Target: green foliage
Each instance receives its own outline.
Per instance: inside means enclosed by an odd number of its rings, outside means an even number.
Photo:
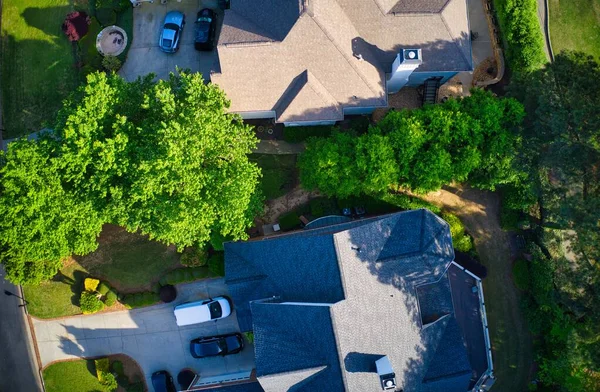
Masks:
[[[458,251],[463,252],[469,252],[473,247],[472,241],[470,236],[465,232],[465,228],[463,224],[457,216],[453,214],[449,213],[442,213],[441,217],[449,224],[454,248]]]
[[[117,20],[117,15],[114,9],[110,8],[101,7],[96,9],[96,18],[102,27],[110,26],[115,24]]]
[[[424,208],[429,210],[437,214],[441,214],[441,209],[437,206],[419,198],[401,193],[384,193],[378,197],[378,199],[390,205],[392,205],[402,210],[411,210]]]
[[[116,379],[115,376],[111,373],[106,373],[102,372],[104,373],[99,374],[99,380],[101,384],[105,387],[107,391],[114,391],[118,388],[118,384]]]
[[[109,307],[114,305],[116,302],[118,297],[115,291],[111,290],[106,293],[105,304],[105,305]]]
[[[101,374],[110,372],[109,371],[109,358],[105,357],[103,358],[97,359],[94,361],[97,377],[101,382],[102,380]]]
[[[218,251],[223,251],[224,247],[223,243],[232,240],[232,238],[226,237],[217,232],[211,232],[210,241],[211,247],[212,245],[213,250]]]
[[[122,298],[121,303],[129,309],[133,309],[156,304],[161,300],[158,294],[154,292],[141,292],[139,293],[127,294]]]
[[[362,115],[358,116],[351,116],[349,119],[350,125],[350,129],[358,134],[367,133],[368,129],[371,124],[370,120],[370,116],[365,115]]]
[[[528,262],[522,259],[515,260],[512,270],[513,280],[516,286],[521,290],[528,290],[530,283],[530,278]]]
[[[305,141],[309,138],[314,137],[329,137],[335,128],[331,126],[300,126],[296,127],[284,127],[283,138],[286,142],[293,143],[299,143]]]
[[[98,279],[90,278],[85,278],[84,283],[84,288],[86,291],[95,292],[100,282]]]
[[[300,227],[301,223],[299,217],[295,211],[291,211],[279,217],[279,224],[282,231],[288,231],[296,229]]]
[[[224,277],[225,275],[225,269],[224,254],[222,253],[216,253],[210,257],[208,263],[208,267],[211,273],[217,276]]]
[[[80,54],[85,67],[89,67],[88,71],[90,70],[97,70],[101,69],[103,59],[96,47],[96,42],[97,36],[102,29],[96,18],[92,17],[88,32],[78,43],[80,50]],[[84,71],[84,76],[91,72]]]
[[[262,192],[265,198],[269,200],[277,198],[283,195],[293,188],[296,177],[296,162],[295,155],[259,154],[251,154],[251,161],[256,162],[261,169],[262,174],[261,183]]]
[[[339,214],[340,210],[337,206],[335,200],[327,198],[318,198],[312,199],[309,203],[310,213],[313,218],[317,218],[329,215]]]
[[[166,285],[168,284],[173,285],[190,282],[201,279],[205,278],[210,277],[210,273],[209,266],[201,266],[203,267],[183,268],[177,269],[170,271],[166,274],[161,277],[160,282],[161,285]]]
[[[124,367],[122,362],[117,360],[118,361],[114,361],[110,364],[111,366],[112,372],[116,373],[117,375],[122,376],[124,375]]]
[[[95,373],[89,370],[94,368],[94,364],[92,360],[72,360],[68,361],[62,361],[54,362],[46,367],[43,371],[44,390],[48,392],[73,392],[73,386],[76,386],[78,391],[90,391],[105,392],[105,387],[99,381]]]
[[[538,19],[537,10],[537,4],[536,0],[495,0],[494,2],[498,15],[501,30],[506,41],[506,55],[512,72],[521,73],[533,71],[542,67],[546,62],[543,37]]]
[[[111,288],[107,283],[103,282],[101,282],[97,287],[97,292],[102,295],[107,295],[107,294],[111,289]]]
[[[518,131],[524,115],[523,107],[514,99],[500,99],[483,90],[473,89],[472,96],[438,105],[431,105],[415,110],[392,111],[367,133],[357,137],[347,133],[335,132],[328,138],[313,138],[308,141],[306,150],[299,158],[300,177],[302,185],[308,189],[318,189],[326,195],[344,198],[366,194],[381,193],[398,186],[420,193],[437,190],[442,186],[453,181],[469,181],[477,187],[492,190],[499,185],[512,183],[524,177],[515,167],[516,150],[521,145]]]
[[[192,246],[185,249],[182,254],[180,261],[181,264],[187,267],[197,267],[206,265],[208,258],[208,251],[204,248],[200,248],[196,246]]]
[[[244,335],[247,341],[251,344],[255,343],[254,342],[254,333],[251,331],[247,332],[244,332]]]
[[[111,72],[115,72],[119,70],[121,68],[122,64],[118,57],[113,56],[109,55],[107,55],[103,57],[102,62],[102,67],[107,71]]]
[[[97,294],[89,291],[82,291],[79,301],[81,310],[82,310],[83,314],[92,314],[98,312],[104,308],[104,303],[98,298]]]

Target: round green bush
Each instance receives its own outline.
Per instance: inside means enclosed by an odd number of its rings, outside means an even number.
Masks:
[[[471,237],[467,234],[463,234],[457,238],[453,239],[453,243],[455,250],[466,253],[470,251],[473,247],[473,245]]]
[[[113,361],[111,364],[111,368],[112,372],[116,373],[120,376],[124,374],[124,367],[122,362],[117,360],[118,361]]]
[[[105,300],[105,305],[110,307],[110,306],[114,305],[117,299],[117,294],[112,290],[111,290],[107,292]]]
[[[98,293],[102,294],[100,295],[105,295],[110,291],[111,287],[107,284],[105,282],[101,282],[98,286],[97,289]]]
[[[111,72],[115,72],[119,70],[121,68],[122,64],[120,60],[116,57],[111,55],[107,55],[103,57],[102,61],[102,65],[105,70]]]
[[[98,298],[96,294],[88,291],[82,291],[80,298],[80,308],[84,314],[90,314],[98,312],[104,308],[104,303]]]
[[[189,267],[193,267],[202,266],[206,265],[208,258],[208,252],[204,249],[199,248],[196,246],[192,246],[194,247],[189,247],[184,250],[180,259],[180,263],[185,266]]]
[[[96,17],[99,23],[102,27],[114,25],[116,22],[117,17],[116,13],[113,9],[109,8],[98,8],[96,11]]]

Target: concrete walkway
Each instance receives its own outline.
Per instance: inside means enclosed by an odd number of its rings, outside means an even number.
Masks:
[[[254,347],[249,343],[242,353],[225,357],[194,359],[189,352],[189,340],[199,337],[225,334],[240,331],[235,313],[226,318],[218,321],[182,327],[176,325],[173,309],[176,304],[222,295],[227,295],[228,291],[223,279],[211,279],[178,286],[178,297],[174,303],[158,305],[134,310],[78,316],[46,321],[40,320],[33,321],[42,367],[54,361],[78,358],[89,358],[121,353],[128,355],[138,362],[144,372],[147,383],[151,385],[150,375],[157,370],[167,370],[175,377],[183,368],[189,368],[204,376],[216,376],[250,370],[254,368]]]
[[[548,8],[547,0],[537,0],[537,8],[538,18],[543,37],[544,37],[544,48],[547,60],[549,61],[553,61],[553,54],[551,46],[549,27],[549,22],[548,18],[549,12]]]

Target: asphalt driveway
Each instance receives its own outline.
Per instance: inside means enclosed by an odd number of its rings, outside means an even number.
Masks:
[[[221,295],[227,295],[227,288],[223,279],[212,279],[178,286],[178,297],[174,303],[164,304],[133,310],[71,317],[47,321],[33,319],[34,330],[43,367],[54,361],[86,357],[94,357],[122,353],[130,356],[138,362],[145,374],[146,380],[149,386],[151,374],[158,370],[167,370],[175,377],[183,368],[190,368],[202,376],[216,376],[253,370],[254,366],[254,347],[249,343],[241,353],[229,356],[200,359],[194,359],[189,352],[189,341],[196,337],[230,333],[239,331],[235,312],[227,318],[213,322],[182,327],[176,325],[173,309],[176,304]]]
[[[118,73],[129,81],[135,80],[138,76],[144,76],[151,72],[156,74],[159,79],[167,79],[170,72],[174,72],[176,68],[189,69],[193,72],[201,72],[206,80],[209,80],[210,73],[216,63],[217,58],[216,49],[211,52],[199,52],[194,49],[194,23],[197,12],[204,8],[210,8],[217,12],[219,25],[222,21],[223,11],[217,8],[217,0],[186,0],[179,2],[172,0],[164,4],[157,0],[153,3],[144,3],[134,9],[133,39],[126,60]],[[166,54],[159,49],[158,41],[165,15],[171,10],[176,10],[185,14],[186,22],[181,38],[179,51],[174,54]]]

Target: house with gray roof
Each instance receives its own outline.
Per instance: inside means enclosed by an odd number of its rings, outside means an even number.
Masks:
[[[393,390],[407,392],[487,391],[494,381],[492,360],[481,280],[454,262],[454,252],[448,224],[428,210],[415,210],[353,221],[256,240],[225,243],[226,281],[233,301],[241,330],[254,332],[257,380],[265,391],[319,392]]]
[[[387,94],[398,92],[403,86],[419,86],[429,79],[436,79],[443,83],[459,72],[472,71],[471,45],[467,6],[467,0],[231,0],[230,9],[226,10],[217,46],[218,67],[211,75],[211,81],[223,88],[231,100],[231,111],[238,113],[245,119],[270,118],[286,125],[304,125],[331,124],[343,119],[344,115],[370,113],[377,108],[387,106]]]

